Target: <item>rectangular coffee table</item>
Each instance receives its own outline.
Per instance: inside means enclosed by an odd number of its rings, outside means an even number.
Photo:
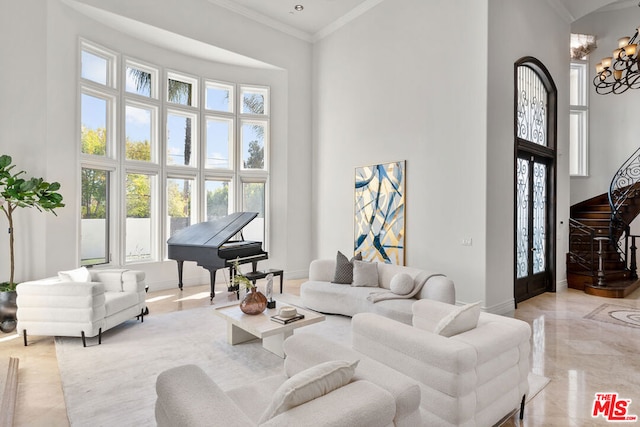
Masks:
[[[321,314],[301,308],[296,307],[298,313],[304,314],[305,318],[286,324],[281,324],[270,319],[271,315],[276,315],[281,307],[289,305],[278,301],[275,309],[266,309],[263,313],[256,315],[248,315],[243,313],[240,309],[238,304],[217,308],[213,312],[227,321],[227,340],[229,344],[234,345],[258,338],[262,340],[263,348],[283,358],[285,357],[283,346],[284,340],[293,334],[294,329],[320,322],[325,320],[325,316]]]

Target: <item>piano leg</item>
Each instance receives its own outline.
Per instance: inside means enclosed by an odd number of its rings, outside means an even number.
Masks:
[[[215,287],[216,273],[216,269],[214,268],[210,268],[212,269],[208,269],[210,273],[210,300],[212,301],[215,296]]]
[[[178,271],[178,275],[179,283],[178,285],[180,290],[184,289],[183,288],[183,265],[184,261],[182,260],[177,260]]]

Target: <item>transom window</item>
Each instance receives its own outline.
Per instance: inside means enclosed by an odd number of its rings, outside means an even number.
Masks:
[[[86,40],[80,40],[81,73],[79,77],[81,178],[81,265],[110,263],[123,264],[163,260],[166,255],[164,242],[177,231],[198,222],[213,220],[237,211],[256,211],[259,215],[243,232],[245,238],[266,242],[265,223],[268,190],[269,116],[269,87],[220,81],[206,76],[196,76],[183,71],[171,70],[134,58],[129,58]]]
[[[540,78],[535,71],[528,67],[523,66],[517,68],[518,88],[517,123],[517,137],[540,145],[547,146],[547,124],[546,120],[547,112],[547,92],[545,87]]]

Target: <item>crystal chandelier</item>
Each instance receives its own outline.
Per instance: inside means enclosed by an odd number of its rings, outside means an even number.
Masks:
[[[639,51],[638,46],[640,28],[637,28],[633,37],[623,37],[618,40],[618,48],[614,50],[612,56],[603,58],[600,62],[596,64],[596,75],[593,82],[597,93],[602,95],[611,93],[616,94],[620,94],[625,92],[629,89],[636,89],[640,88],[640,73],[638,61],[638,55]]]

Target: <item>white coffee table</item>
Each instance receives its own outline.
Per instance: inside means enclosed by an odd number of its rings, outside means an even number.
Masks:
[[[256,315],[247,315],[241,311],[238,304],[214,309],[214,313],[227,321],[227,340],[229,344],[234,345],[258,338],[262,340],[263,348],[283,358],[285,357],[283,346],[284,340],[293,334],[294,329],[320,322],[325,320],[325,316],[321,314],[308,310],[302,308],[296,307],[298,313],[304,314],[305,318],[286,324],[281,324],[270,319],[271,316],[278,313],[279,308],[291,304],[288,304],[277,301],[277,305],[275,309],[266,309],[263,313]]]

